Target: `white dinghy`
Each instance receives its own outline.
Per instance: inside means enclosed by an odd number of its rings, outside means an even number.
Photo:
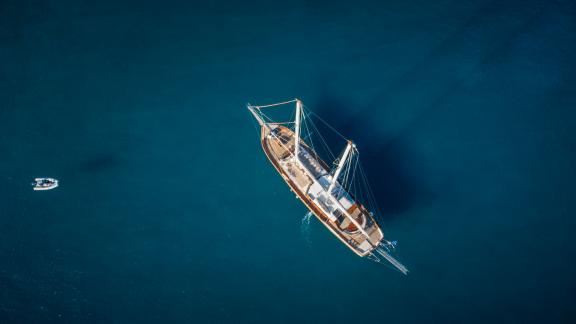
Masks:
[[[50,190],[55,188],[58,187],[58,180],[51,178],[35,178],[35,182],[32,182],[33,190]]]

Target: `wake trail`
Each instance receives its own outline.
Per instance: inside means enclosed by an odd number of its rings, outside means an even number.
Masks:
[[[310,228],[310,221],[314,213],[310,212],[309,212],[304,215],[304,216],[301,221],[301,232],[306,242],[309,244],[311,243],[310,236],[311,231]]]

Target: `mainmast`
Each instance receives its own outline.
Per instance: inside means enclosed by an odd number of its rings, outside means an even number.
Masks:
[[[355,219],[349,213],[332,193],[333,188],[334,188],[339,176],[345,165],[352,150],[356,148],[355,144],[349,140],[345,150],[340,158],[337,168],[333,176],[327,191],[326,193],[332,202],[341,208],[342,213],[359,229],[366,238],[370,244],[370,245],[374,246],[370,240],[370,235],[366,232],[361,224]]]
[[[302,103],[299,99],[296,99],[296,108],[295,129],[295,134],[294,139],[295,143],[294,158],[295,158],[297,162],[299,159],[300,137],[301,114]]]
[[[348,141],[348,143],[344,152],[339,161],[339,163],[331,182],[327,191],[329,195],[333,195],[331,193],[334,187],[341,172],[345,165],[351,150],[355,148],[355,144],[352,143],[352,141]]]

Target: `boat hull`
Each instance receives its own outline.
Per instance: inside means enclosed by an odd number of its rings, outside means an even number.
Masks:
[[[278,145],[279,138],[271,134],[273,129],[263,126],[261,129],[261,145],[267,157],[277,171],[282,177],[296,196],[315,216],[324,225],[343,243],[355,253],[362,257],[371,254],[372,250],[376,249],[384,237],[382,232],[376,221],[362,205],[355,205],[360,210],[362,210],[361,215],[364,219],[366,224],[371,224],[370,229],[370,234],[368,237],[362,236],[354,225],[348,225],[353,231],[347,231],[339,226],[337,222],[333,221],[329,215],[319,207],[305,191],[290,175],[285,166],[282,165],[282,161],[272,147],[274,145]],[[282,134],[286,134],[293,141],[293,132],[284,126],[276,126]],[[323,168],[328,169],[326,164],[318,157],[317,161]],[[293,154],[293,150],[285,147],[287,154]],[[305,143],[301,142],[301,148],[309,150]],[[290,139],[286,143],[289,147]]]
[[[58,187],[59,185],[58,180],[50,178],[36,178],[34,183],[33,190],[38,191],[44,191],[53,189]],[[45,180],[49,180],[50,182],[50,184],[45,186],[40,185],[39,183]]]

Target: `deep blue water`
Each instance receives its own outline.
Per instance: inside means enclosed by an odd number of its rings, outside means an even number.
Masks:
[[[576,197],[574,186],[576,179],[576,9],[572,1],[438,1],[378,2],[219,2],[201,3],[101,1],[2,1],[0,11],[0,323],[349,323],[355,321],[378,323],[417,323],[574,322],[576,295]],[[305,104],[356,142],[381,208],[387,236],[400,242],[398,256],[412,271],[407,277],[355,256],[314,219],[304,232],[300,222],[306,212],[263,155],[246,103],[262,104],[300,97]],[[62,186],[49,192],[33,192],[28,184],[36,175],[59,178]]]

